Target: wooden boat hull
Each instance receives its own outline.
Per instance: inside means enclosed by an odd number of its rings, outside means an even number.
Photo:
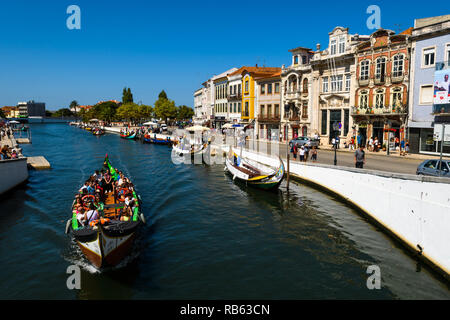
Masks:
[[[120,137],[124,139],[133,140],[135,140],[137,134],[135,133],[131,134],[133,135],[122,135],[121,133]]]
[[[181,156],[189,155],[194,156],[199,154],[203,154],[207,152],[209,144],[207,143],[206,143],[196,150],[186,149],[182,149],[177,146],[179,145],[173,145],[172,150],[172,151]]]
[[[261,189],[268,190],[274,189],[278,188],[284,178],[285,172],[284,165],[281,159],[279,168],[271,174],[262,174],[253,176],[250,171],[237,167],[230,158],[226,157],[226,168],[229,173],[233,176],[233,180],[237,180],[248,185]],[[240,159],[244,162],[245,160]]]
[[[160,139],[156,138],[158,139],[148,137],[144,137],[143,141],[146,143],[149,143],[163,145],[171,145],[172,143],[172,141],[170,140]]]
[[[74,234],[77,244],[88,261],[98,269],[106,267],[112,267],[118,265],[131,252],[136,235],[137,228],[139,225],[139,221],[132,229],[127,232],[122,234],[110,235],[101,228],[100,228],[94,233],[90,239],[86,239],[85,237],[77,237],[76,232]],[[132,222],[124,222],[127,223],[134,223]]]

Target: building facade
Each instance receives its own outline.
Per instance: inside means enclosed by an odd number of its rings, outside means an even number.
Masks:
[[[339,138],[340,144],[342,144],[351,136],[356,134],[356,130],[353,126],[353,120],[350,114],[354,101],[356,73],[355,54],[355,49],[356,45],[370,38],[367,36],[353,35],[348,32],[348,28],[336,27],[333,31],[329,33],[329,44],[327,49],[320,51],[319,45],[311,61],[313,86],[313,109],[316,117],[313,117],[313,128],[317,130],[321,138],[321,144],[331,144],[333,138]]]
[[[450,77],[450,15],[415,20],[414,27],[412,32],[411,69],[411,86],[409,102],[408,133],[408,138],[410,145],[410,152],[414,153],[435,154],[440,153],[441,143],[433,140],[434,123],[439,122],[439,118],[450,116],[450,108],[449,104],[442,104],[434,99],[440,82],[446,79],[436,80],[438,73],[443,75],[448,74]],[[450,147],[444,144],[443,149],[444,154],[450,155]],[[443,120],[449,123],[450,119]],[[434,86],[436,81],[438,81],[438,85]]]
[[[253,127],[253,134],[256,135],[257,133],[257,129],[255,125],[257,115],[256,110],[256,98],[257,91],[255,78],[267,76],[270,76],[281,71],[281,68],[265,67],[259,67],[256,65],[255,67],[251,67],[245,66],[238,69],[229,75],[230,77],[241,76],[242,97],[241,104],[241,123],[250,127]]]
[[[256,113],[257,115],[255,123],[256,134],[259,139],[266,140],[279,141],[281,112],[281,71],[280,71],[273,74],[259,77],[255,77],[256,89]]]
[[[30,117],[45,117],[45,103],[41,103],[30,100],[32,101],[24,102],[19,102],[17,106],[19,110],[19,117],[25,118]]]
[[[355,52],[357,65],[356,70],[357,79],[356,83],[355,104],[351,111],[357,133],[361,139],[361,144],[366,145],[367,138],[377,138],[381,146],[386,145],[389,140],[393,146],[396,137],[400,140],[405,139],[408,109],[407,105],[409,85],[410,45],[411,28],[399,35],[390,30],[380,29],[370,35],[370,39],[357,45]]]
[[[313,51],[307,48],[299,47],[288,51],[292,52],[292,63],[288,68],[282,67],[282,102],[281,123],[282,137],[283,141],[289,140],[297,136],[307,136],[318,128],[313,128],[313,120],[314,115],[312,109],[312,99],[313,95],[312,84],[312,71],[310,62],[313,56]]]
[[[237,74],[233,75],[228,75],[228,88],[227,92],[228,104],[228,113],[227,120],[231,123],[235,124],[240,123],[241,119],[242,107],[242,78],[241,74]]]

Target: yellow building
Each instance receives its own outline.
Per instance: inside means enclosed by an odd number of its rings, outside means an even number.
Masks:
[[[242,102],[241,123],[251,123],[257,116],[255,113],[256,89],[256,85],[255,78],[263,76],[268,76],[276,73],[281,71],[281,68],[267,67],[248,67],[244,66],[239,69],[228,76],[231,76],[241,74],[242,78]]]

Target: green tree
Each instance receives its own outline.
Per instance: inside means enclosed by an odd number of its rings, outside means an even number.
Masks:
[[[66,108],[62,108],[56,111],[52,114],[52,117],[72,117],[74,114],[69,110],[71,109]]]
[[[6,118],[6,117],[2,109],[0,109],[0,118]]]
[[[152,107],[148,105],[140,105],[138,108],[139,119],[142,120],[147,120],[153,117],[154,112]]]
[[[123,104],[132,103],[133,103],[133,96],[131,92],[131,89],[125,87],[123,90],[123,95],[122,100]]]
[[[187,106],[183,105],[177,108],[177,114],[176,116],[177,120],[187,120],[192,119],[192,118],[194,115],[195,114],[193,109]]]
[[[174,101],[166,99],[161,99],[163,100],[158,100],[155,102],[155,106],[154,111],[157,118],[164,119],[167,123],[167,121],[170,117],[171,119],[176,118],[177,114],[177,109]]]
[[[109,101],[95,105],[92,109],[93,110],[92,114],[93,118],[96,118],[100,120],[107,121],[111,122],[111,121],[115,120],[117,111],[118,110],[118,106],[115,102]]]
[[[140,119],[139,106],[136,104],[132,103],[128,103],[120,106],[117,110],[117,112],[116,116],[119,120],[123,120],[135,122]]]
[[[159,95],[158,97],[160,99],[158,100],[165,99],[167,100],[168,99],[167,95],[164,90],[162,90]]]
[[[70,104],[69,108],[72,109],[73,109],[79,106],[78,102],[75,100],[73,100]]]

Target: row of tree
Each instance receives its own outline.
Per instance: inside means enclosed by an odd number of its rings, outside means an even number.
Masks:
[[[188,120],[192,118],[195,112],[189,107],[184,105],[176,107],[175,102],[167,97],[167,94],[163,91],[159,94],[158,98],[153,107],[149,105],[137,104],[133,102],[133,96],[129,87],[123,89],[122,103],[118,104],[112,101],[100,103],[87,110],[81,109],[78,114],[81,119],[86,122],[92,119],[97,119],[110,122],[115,121],[128,121],[137,123],[154,118],[162,119],[166,121],[171,120]],[[71,108],[78,106],[78,102],[74,101],[71,104]]]

